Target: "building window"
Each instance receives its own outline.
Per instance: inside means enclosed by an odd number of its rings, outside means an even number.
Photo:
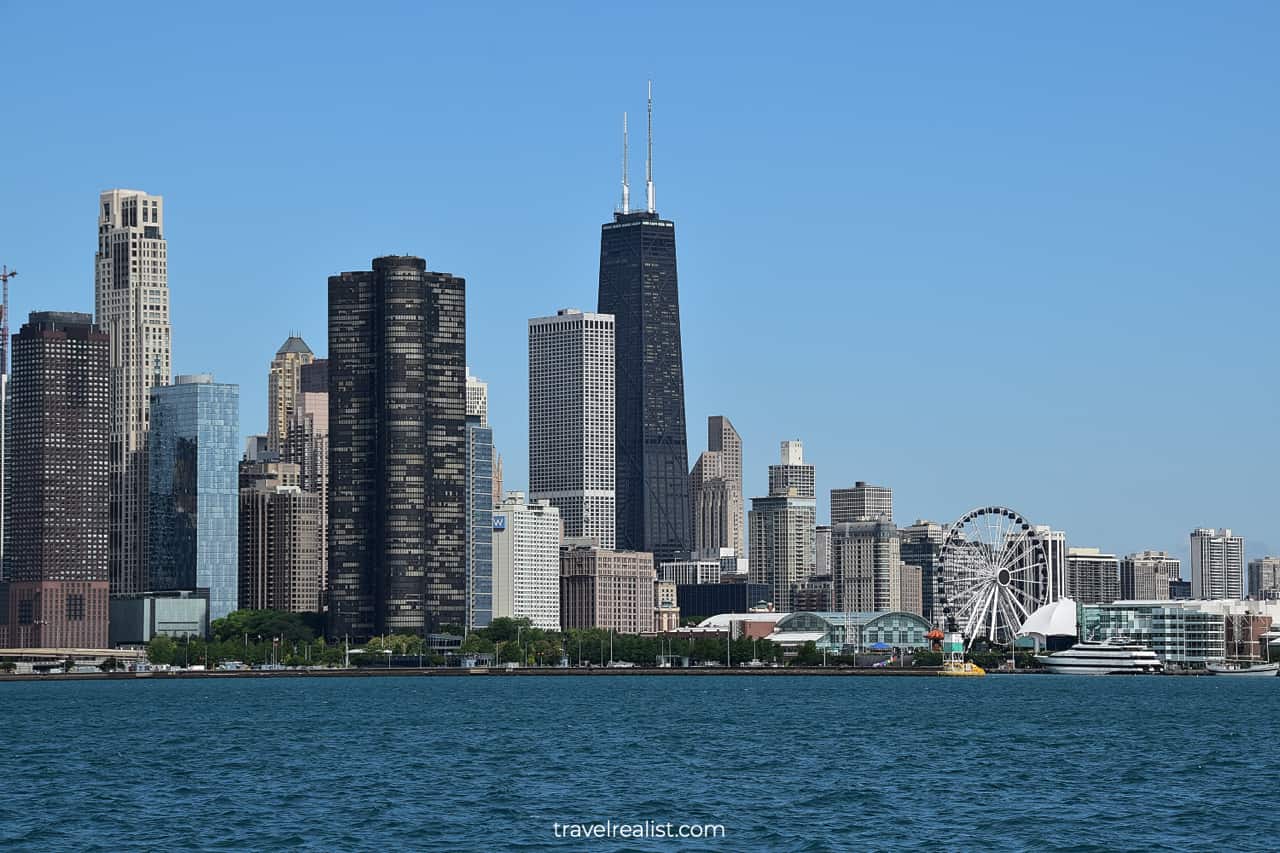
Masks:
[[[32,600],[28,599],[18,602],[18,620],[19,624],[28,625],[34,621],[34,609]]]
[[[85,617],[85,596],[82,594],[68,594],[66,598],[66,617],[68,621],[83,621]]]

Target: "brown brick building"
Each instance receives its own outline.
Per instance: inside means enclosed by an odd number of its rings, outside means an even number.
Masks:
[[[13,339],[12,424],[7,453],[12,465],[11,533],[11,575],[6,579],[0,639],[8,647],[108,648],[108,580],[109,336],[94,325],[89,314],[62,312],[34,312]]]
[[[593,547],[572,547],[561,551],[561,627],[566,630],[576,628],[601,628],[629,634],[653,633],[654,627],[656,574],[652,554],[645,552],[607,550]]]

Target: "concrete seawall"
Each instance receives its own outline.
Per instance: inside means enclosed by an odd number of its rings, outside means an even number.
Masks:
[[[578,668],[533,667],[512,669],[498,668],[385,668],[369,667],[345,669],[198,671],[132,673],[128,672],[102,673],[1,675],[0,682],[125,680],[142,682],[187,679],[269,679],[353,677],[589,677],[632,677],[655,676],[688,677],[754,677],[809,676],[924,677],[941,676],[940,667],[903,668],[801,667],[776,668],[769,667],[615,668],[604,667]],[[1015,673],[989,673],[994,674],[1043,674],[1038,671],[1020,670]]]

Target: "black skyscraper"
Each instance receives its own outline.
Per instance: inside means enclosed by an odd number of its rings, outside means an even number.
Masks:
[[[617,548],[653,552],[656,562],[686,556],[691,547],[688,463],[674,222],[658,217],[653,197],[651,132],[647,162],[647,211],[630,212],[624,153],[624,209],[602,227],[598,311],[615,315],[616,353],[615,382],[616,414],[616,528]]]
[[[466,618],[465,535],[465,282],[452,275],[427,271],[424,259],[408,256],[375,258],[371,272],[347,272],[329,279],[330,524],[331,634],[363,639],[386,632],[427,633],[445,624],[464,624]]]

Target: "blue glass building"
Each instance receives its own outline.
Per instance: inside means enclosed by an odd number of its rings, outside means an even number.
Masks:
[[[467,520],[466,538],[467,558],[467,630],[488,627],[492,617],[493,563],[492,527],[493,511],[493,445],[492,428],[482,425],[480,417],[468,415],[467,420],[466,512]]]
[[[152,591],[197,590],[209,597],[209,620],[221,618],[238,608],[238,467],[240,456],[239,385],[215,383],[209,374],[176,377],[174,385],[154,387],[151,391],[151,420],[148,440],[149,514],[148,582]]]

